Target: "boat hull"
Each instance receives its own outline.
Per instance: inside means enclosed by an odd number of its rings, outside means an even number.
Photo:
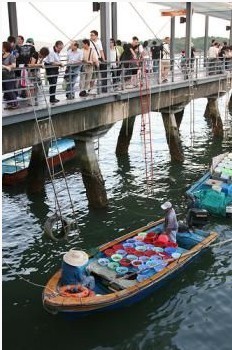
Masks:
[[[189,190],[186,191],[186,195],[189,200],[189,207],[195,208],[206,209],[211,215],[228,217],[232,217],[232,153],[225,153],[213,158],[212,163],[210,170],[191,186]]]
[[[2,182],[3,186],[13,186],[22,183],[26,180],[28,173],[28,167],[15,171],[11,172],[4,172],[2,175]],[[58,167],[60,164],[60,158],[61,156],[62,163],[64,164],[69,161],[75,158],[76,154],[76,150],[75,146],[70,147],[70,141],[69,143],[69,148],[60,152],[60,156],[58,154],[50,157],[48,159],[48,163],[50,167]],[[59,140],[58,142],[57,140],[58,144],[59,146]],[[3,163],[4,165],[4,160]]]

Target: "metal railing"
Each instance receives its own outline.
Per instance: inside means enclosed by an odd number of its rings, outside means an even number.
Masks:
[[[48,69],[50,68],[54,69],[54,66],[47,66],[44,68],[17,68],[12,73],[4,72],[2,81],[3,87],[3,109],[13,109],[22,107],[45,106],[44,95],[49,99],[54,96],[59,98],[62,97],[63,101],[71,99],[78,101],[84,97],[88,98],[89,90],[91,90],[90,94],[94,94],[98,95],[115,93],[115,91],[122,92],[127,89],[135,89],[139,87],[144,78],[145,73],[151,88],[166,83],[173,83],[187,80],[192,81],[206,77],[228,73],[232,72],[232,59],[209,59],[205,60],[202,57],[188,60],[179,58],[171,61],[146,59],[129,61],[100,63],[99,67],[95,67],[85,64],[78,66],[67,64],[57,70],[56,74],[47,75]],[[80,91],[86,91],[86,94],[79,96]]]

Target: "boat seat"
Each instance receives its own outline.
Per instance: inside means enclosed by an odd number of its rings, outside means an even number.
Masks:
[[[108,267],[104,267],[98,264],[97,260],[93,260],[88,266],[88,271],[94,275],[101,277],[103,279],[109,281],[108,285],[111,290],[111,286],[114,290],[122,290],[135,285],[137,284],[137,280],[130,280],[125,277],[116,277],[118,276],[114,270],[110,270]]]

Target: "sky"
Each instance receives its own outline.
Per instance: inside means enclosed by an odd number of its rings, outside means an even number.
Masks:
[[[53,43],[57,40],[61,40],[66,43],[73,39],[78,39],[89,38],[89,31],[95,29],[100,32],[100,19],[99,12],[92,12],[92,1],[78,2],[48,1],[30,1],[17,1],[18,25],[18,33],[22,35],[26,38],[33,37],[36,42]],[[136,35],[142,41],[154,38],[154,34],[159,38],[163,38],[170,35],[170,18],[161,16],[160,10],[165,8],[165,1],[162,6],[143,1],[133,1],[132,5],[126,1],[118,1],[118,39],[125,41],[131,41],[132,36]],[[229,37],[229,31],[226,31],[226,25],[231,24],[227,21],[209,17],[209,36],[216,36]],[[203,15],[193,14],[192,21],[192,37],[204,36],[205,18]],[[1,11],[2,40],[5,40],[9,33],[7,2],[3,2]],[[179,24],[179,18],[176,18],[176,37],[185,37],[185,24]],[[133,7],[142,15],[147,26],[136,12]]]

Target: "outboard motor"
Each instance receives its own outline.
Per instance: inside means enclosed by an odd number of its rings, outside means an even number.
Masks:
[[[187,217],[186,219],[189,227],[196,226],[203,226],[207,224],[209,219],[209,214],[207,210],[205,209],[196,208],[192,208],[188,210]]]

